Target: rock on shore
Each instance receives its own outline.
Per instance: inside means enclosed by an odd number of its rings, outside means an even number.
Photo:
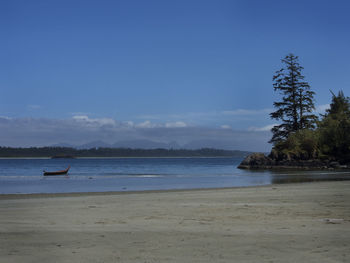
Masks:
[[[305,160],[283,159],[281,160],[275,159],[262,153],[254,153],[247,156],[241,163],[238,167],[240,169],[350,169],[350,164],[341,164],[337,161],[331,160],[325,160],[315,159]]]

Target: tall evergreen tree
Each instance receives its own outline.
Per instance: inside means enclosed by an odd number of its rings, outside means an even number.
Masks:
[[[271,113],[270,114],[270,118],[282,121],[282,123],[273,127],[272,130],[273,136],[269,143],[277,143],[287,139],[290,134],[302,129],[307,129],[314,128],[317,117],[312,113],[315,109],[313,97],[315,93],[310,90],[310,85],[303,79],[305,78],[301,73],[303,68],[298,61],[298,56],[291,54],[282,59],[283,66],[273,77],[273,86],[275,91],[279,91],[282,96],[282,100],[278,102],[274,102],[274,106],[277,110]]]

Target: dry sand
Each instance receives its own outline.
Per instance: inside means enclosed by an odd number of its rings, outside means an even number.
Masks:
[[[189,191],[173,191],[142,193],[115,194],[46,195],[0,196],[0,262],[236,262],[350,262],[350,181],[278,185],[259,187]]]

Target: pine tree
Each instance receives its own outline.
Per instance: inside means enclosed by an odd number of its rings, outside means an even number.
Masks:
[[[274,106],[277,110],[274,112],[270,113],[270,117],[283,122],[279,125],[275,125],[272,129],[273,136],[270,142],[275,144],[284,140],[287,139],[290,134],[303,129],[310,129],[315,128],[315,123],[317,119],[316,115],[312,114],[315,108],[314,105],[314,92],[310,90],[310,87],[308,83],[304,81],[304,77],[301,73],[303,68],[298,61],[298,56],[290,54],[281,60],[284,65],[273,77],[273,86],[275,91],[279,91],[282,96],[282,101],[274,102]]]

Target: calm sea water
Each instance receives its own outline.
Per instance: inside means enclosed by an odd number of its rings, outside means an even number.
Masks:
[[[81,192],[128,191],[153,190],[232,187],[264,185],[270,184],[327,180],[350,180],[350,171],[263,171],[250,171],[237,169],[237,165],[241,162],[241,158],[110,158],[92,158],[90,159],[0,159],[0,194],[25,193],[56,193]],[[45,177],[41,174],[43,170],[52,171],[65,169],[68,165],[72,165],[68,175]]]

